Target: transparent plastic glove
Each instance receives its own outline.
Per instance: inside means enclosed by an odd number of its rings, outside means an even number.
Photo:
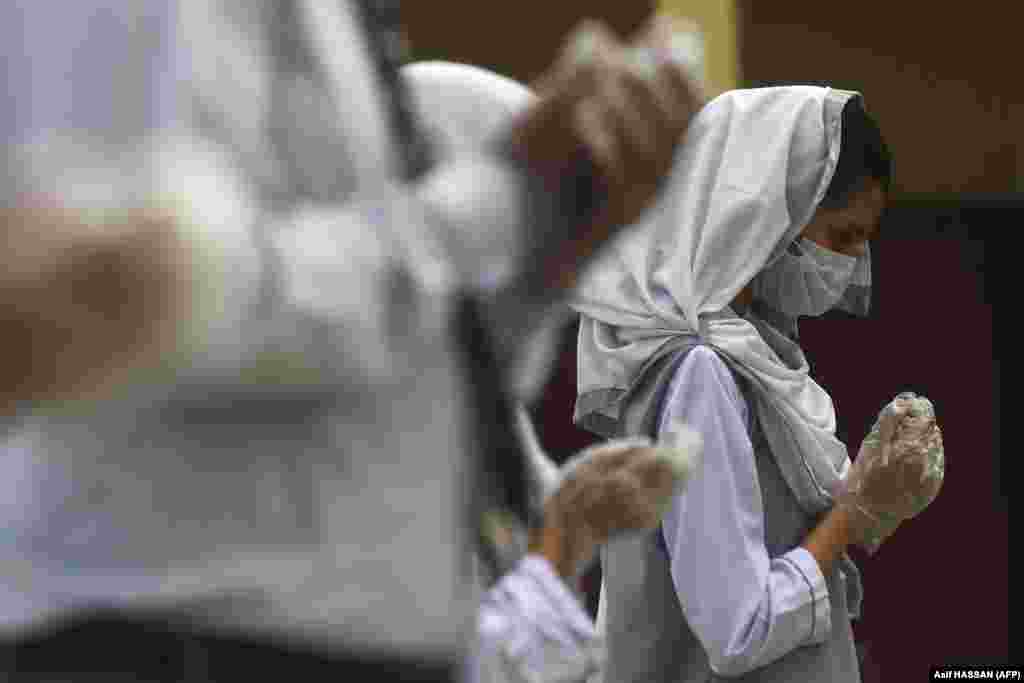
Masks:
[[[544,503],[545,526],[558,540],[555,566],[564,577],[579,575],[593,558],[599,546],[620,535],[656,528],[673,497],[688,481],[698,463],[702,444],[698,433],[678,424],[667,437],[658,443],[642,437],[617,439],[585,449],[560,469],[558,485]]]
[[[708,97],[705,75],[705,62],[704,47],[698,24],[682,17],[659,14],[652,17],[635,40],[629,57],[635,61],[638,56],[645,62],[647,58],[643,55],[636,55],[640,52],[653,53],[656,59],[669,62],[676,66],[686,77],[698,103],[706,101]],[[649,67],[646,74],[653,74]]]
[[[684,34],[673,29],[666,19],[657,17],[629,44],[620,44],[606,27],[596,22],[584,22],[575,33],[563,58],[568,71],[591,71],[594,87],[592,93],[577,104],[576,117],[577,131],[613,179],[620,178],[635,184],[638,173],[649,184],[656,185],[671,163],[673,149],[689,121],[706,99],[689,57],[679,44]]]
[[[555,120],[566,123],[572,134],[537,138],[545,153],[531,156],[568,158],[559,140],[570,143],[570,153],[581,145],[594,163],[607,195],[606,212],[625,225],[635,220],[654,196],[673,163],[674,151],[694,114],[703,106],[705,96],[692,76],[689,63],[677,45],[681,37],[658,18],[628,45],[620,41],[606,25],[596,20],[584,20],[573,30],[553,67],[533,85],[541,104],[530,118],[543,125],[544,132],[555,133],[559,125],[549,125]]]
[[[903,522],[920,514],[938,496],[944,477],[944,454],[941,433],[936,422],[934,408],[929,399],[907,392],[899,395],[883,409],[871,430],[862,443],[859,453],[846,478],[839,500],[857,511],[863,526],[861,545],[870,554],[874,554],[880,546]]]

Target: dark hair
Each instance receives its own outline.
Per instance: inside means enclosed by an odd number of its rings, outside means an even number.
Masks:
[[[885,191],[889,190],[892,173],[892,161],[891,154],[877,123],[864,107],[862,97],[854,96],[846,103],[842,111],[842,127],[839,158],[836,170],[821,205],[827,207],[843,206],[852,194],[861,190],[868,179],[878,180]]]

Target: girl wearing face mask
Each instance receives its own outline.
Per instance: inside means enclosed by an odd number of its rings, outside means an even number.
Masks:
[[[732,91],[713,100],[692,123],[661,200],[585,277],[573,308],[581,313],[575,422],[605,438],[630,434],[658,436],[680,419],[700,431],[704,444],[702,463],[686,491],[676,496],[659,529],[646,536],[610,543],[601,553],[603,581],[598,623],[607,641],[606,683],[675,683],[739,677],[746,681],[825,681],[847,683],[861,680],[849,621],[858,615],[862,593],[859,573],[844,551],[851,543],[867,544],[872,523],[847,502],[850,461],[845,445],[835,437],[836,418],[830,396],[812,378],[796,333],[797,318],[839,309],[866,315],[871,283],[869,240],[876,233],[891,179],[890,158],[881,134],[856,93],[816,87],[782,87]],[[880,475],[894,489],[916,486],[893,469]]]

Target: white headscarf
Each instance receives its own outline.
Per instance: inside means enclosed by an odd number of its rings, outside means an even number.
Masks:
[[[440,61],[425,61],[408,64],[401,69],[401,75],[411,89],[417,108],[420,123],[432,137],[437,146],[435,150],[442,158],[477,153],[486,141],[508,124],[513,115],[523,110],[535,99],[535,95],[523,84],[485,69],[471,65]]]
[[[796,86],[730,91],[710,102],[693,121],[661,198],[634,229],[595,264],[584,279],[574,306],[582,315],[578,346],[578,396],[575,419],[585,423],[593,413],[618,420],[623,396],[639,377],[644,365],[666,342],[679,337],[695,337],[718,352],[737,373],[751,381],[761,424],[786,481],[804,509],[814,515],[831,507],[831,493],[850,465],[845,445],[835,437],[836,419],[831,396],[810,377],[806,358],[795,343],[753,315],[740,317],[728,306],[747,284],[795,240],[812,217],[832,180],[840,152],[842,107],[855,93],[808,86]]]

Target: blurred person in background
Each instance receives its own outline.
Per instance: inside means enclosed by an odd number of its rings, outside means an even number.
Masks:
[[[484,595],[478,622],[478,649],[471,680],[533,680],[586,681],[601,671],[604,647],[580,600],[577,580],[598,546],[626,531],[644,531],[654,527],[671,492],[661,488],[662,497],[643,490],[659,483],[642,469],[650,467],[649,439],[624,440],[589,449],[565,465],[561,473],[543,451],[524,406],[517,407],[519,437],[527,448],[533,516],[540,523],[524,528],[511,520],[494,532],[506,541],[484,545],[484,586],[496,582]],[[422,127],[439,160],[454,159],[471,150],[483,148],[537,98],[525,86],[487,70],[469,65],[438,61],[407,64],[401,72],[410,87]],[[525,366],[516,394],[522,401],[534,400],[557,349],[557,339],[550,338],[573,312],[567,305],[549,315],[549,324],[536,333],[531,341],[533,358]],[[676,491],[692,470],[699,450],[691,445],[675,456]],[[608,467],[617,460],[622,467]]]
[[[454,680],[473,608],[464,553],[486,509],[525,509],[525,473],[504,395],[518,373],[526,333],[545,316],[598,244],[637,216],[654,195],[698,99],[665,46],[651,40],[644,65],[614,59],[554,73],[544,93],[487,149],[435,166],[409,112],[396,69],[402,51],[396,6],[383,2],[107,2],[11,3],[0,10],[5,41],[3,230],[9,263],[0,282],[0,323],[13,342],[3,361],[7,530],[2,620],[13,680],[233,680],[244,666],[305,678],[389,675],[409,680]],[[551,566],[571,566],[576,556],[543,533]],[[665,492],[666,468],[652,463],[653,482],[640,488],[654,500]],[[649,516],[620,525],[641,528],[653,523]],[[611,469],[629,469],[619,454]]]

